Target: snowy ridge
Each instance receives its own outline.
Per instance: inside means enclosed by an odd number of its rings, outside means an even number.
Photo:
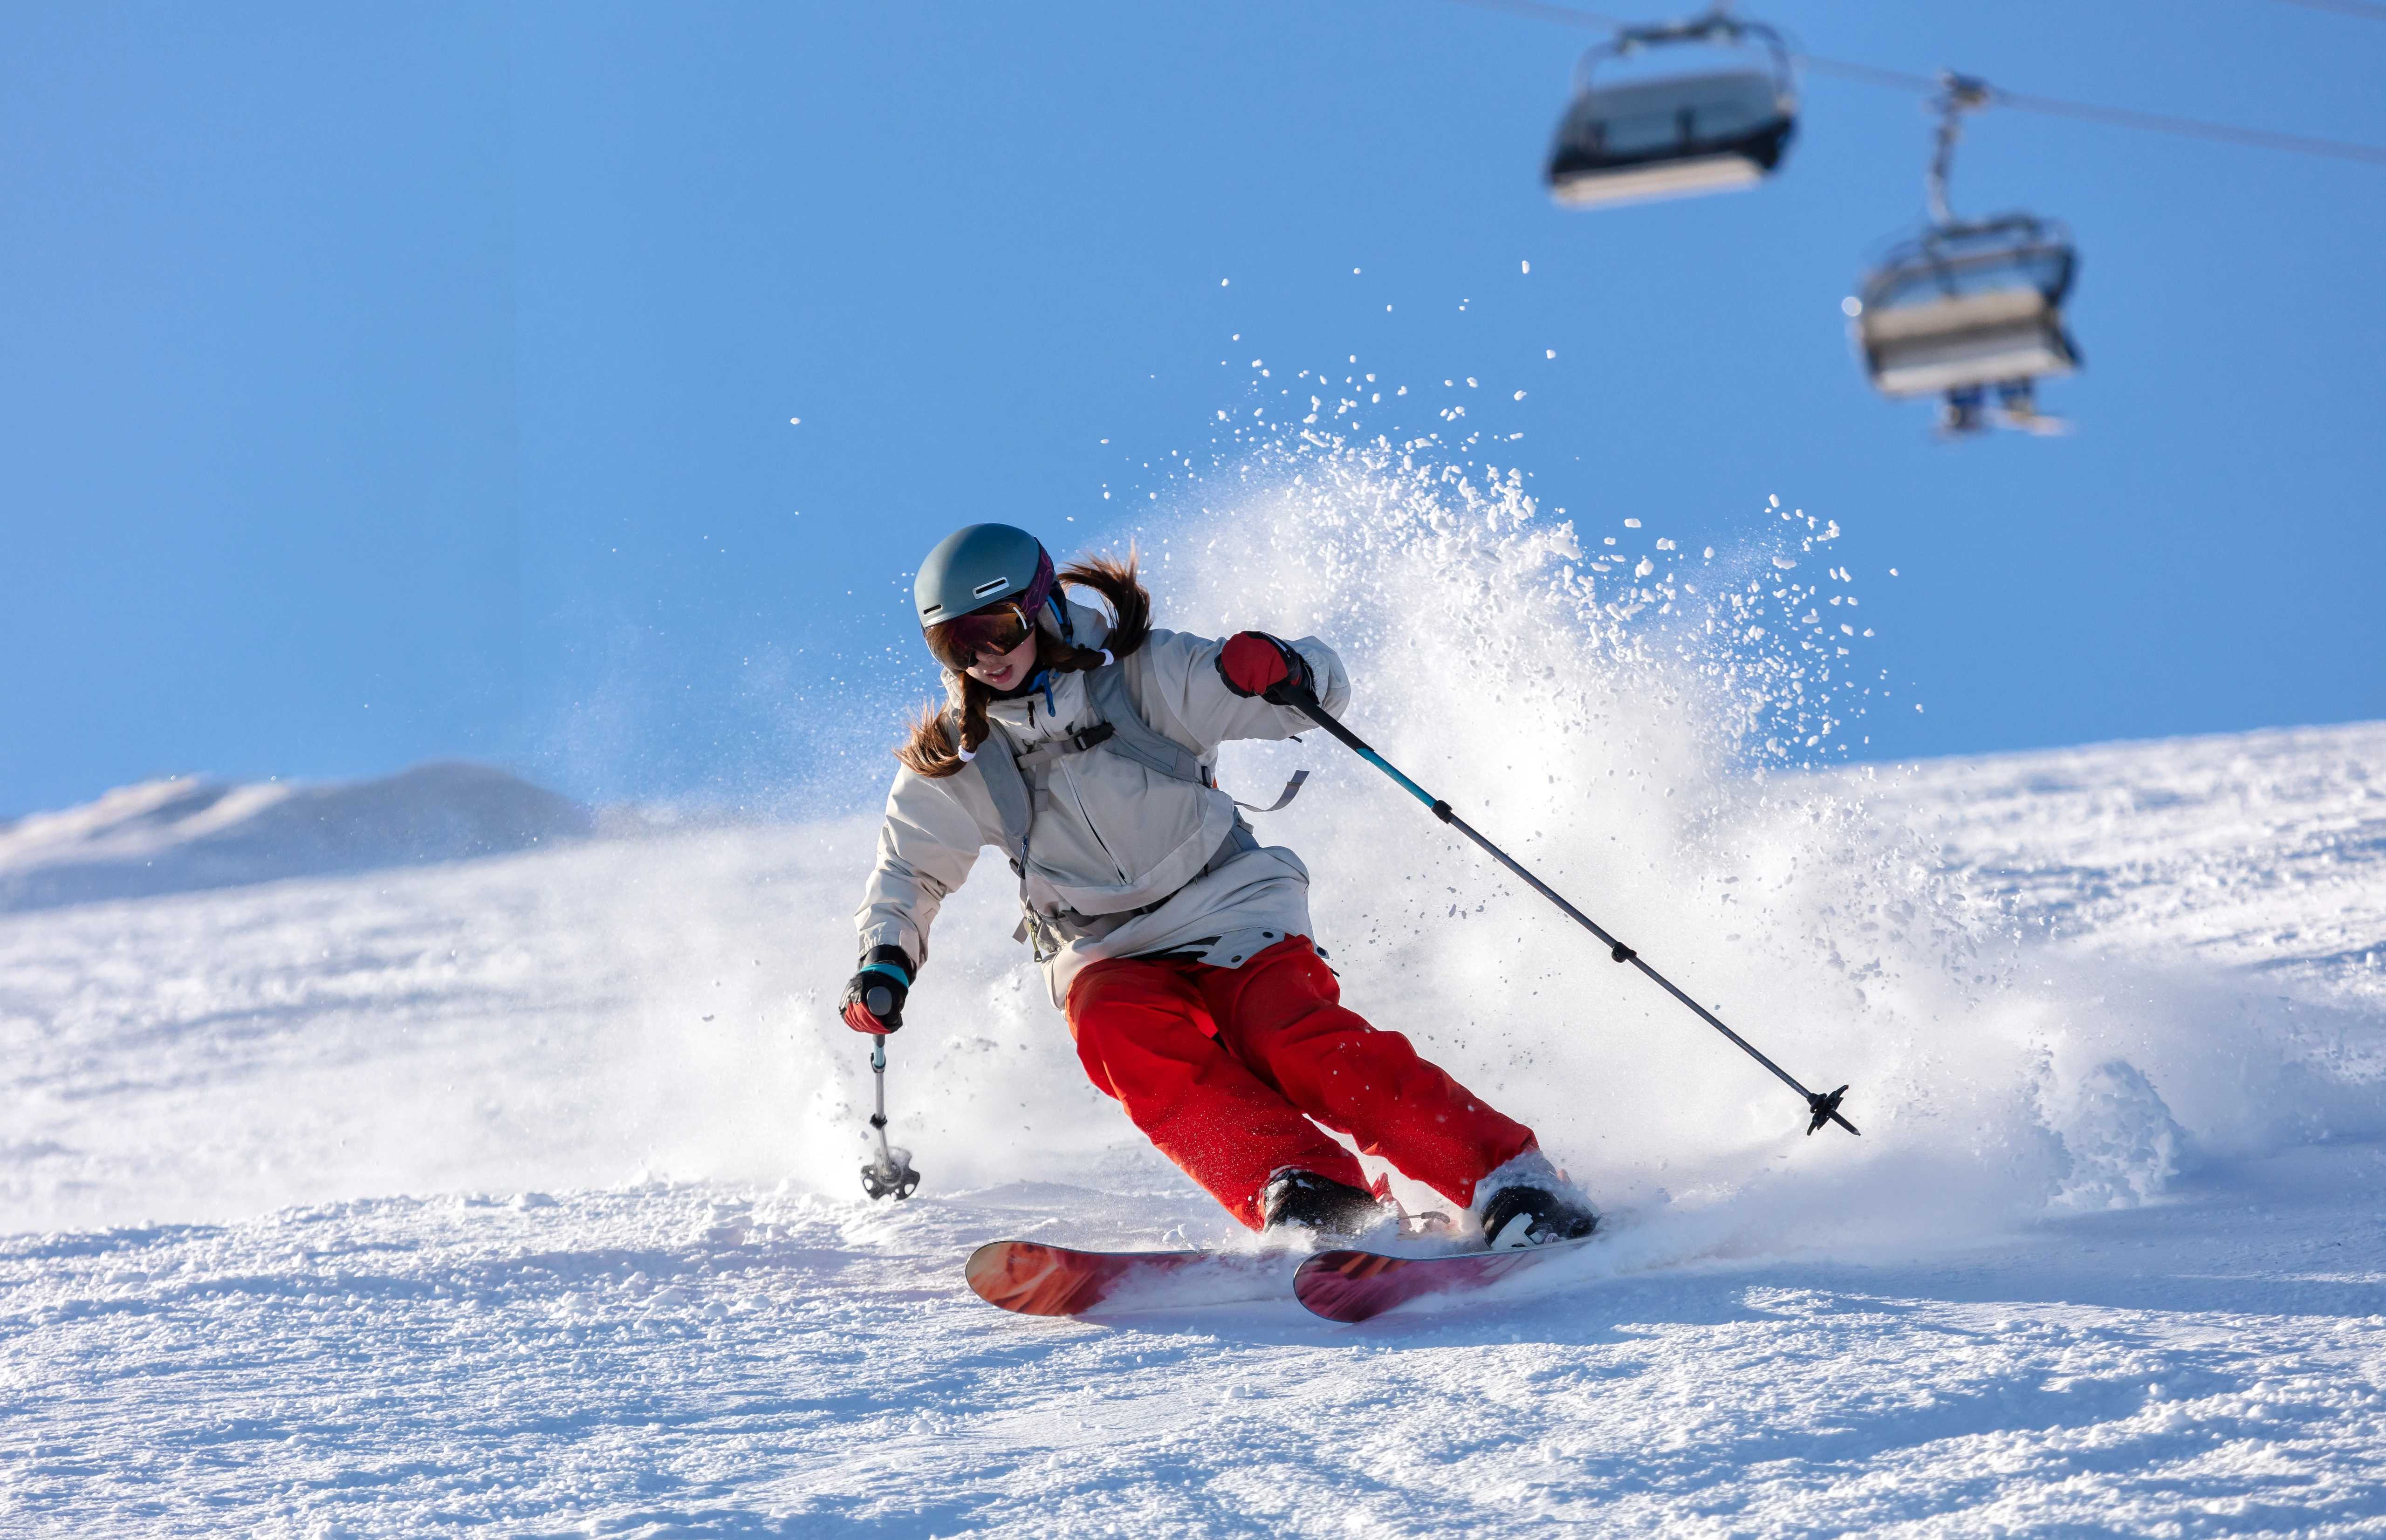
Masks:
[[[377,781],[331,785],[242,784],[175,777],[122,788],[84,806],[0,824],[0,911],[226,887],[293,877],[341,873],[509,852],[594,833],[594,815],[577,804],[491,767],[449,763],[422,765]]]
[[[990,1237],[1139,1246],[1232,1241],[1232,1226],[1092,1090],[1011,932],[1016,910],[997,863],[950,899],[890,1060],[894,1125],[927,1179],[903,1206],[860,1198],[866,1048],[834,1021],[879,786],[819,821],[561,845],[479,860],[0,915],[0,1528],[33,1533],[1135,1534],[2386,1534],[2386,1015],[2377,837],[2386,727],[2371,724],[1880,769],[1790,770],[1763,745],[1826,739],[1865,702],[1815,595],[1785,578],[1825,535],[1803,525],[1710,562],[1590,563],[1517,489],[1324,451],[1254,475],[1233,518],[1188,518],[1148,552],[1164,621],[1210,632],[1258,620],[1337,638],[1361,683],[1352,725],[1811,1083],[1845,1082],[1863,1138],[1803,1134],[1797,1101],[1319,736],[1229,754],[1229,786],[1314,780],[1262,833],[1303,852],[1347,1001],[1528,1122],[1607,1207],[1609,1239],[1462,1309],[1409,1308],[1346,1330],[1281,1302],[1061,1322],[1002,1316],[965,1291],[961,1260]]]

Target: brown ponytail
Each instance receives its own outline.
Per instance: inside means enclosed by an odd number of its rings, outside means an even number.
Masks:
[[[1132,548],[1125,558],[1088,555],[1056,574],[1056,588],[1063,591],[1071,583],[1090,589],[1105,602],[1114,618],[1102,648],[1073,647],[1037,625],[1036,668],[1055,672],[1086,671],[1102,665],[1104,648],[1115,658],[1124,658],[1140,648],[1150,634],[1150,597],[1137,579],[1136,556]],[[956,773],[965,762],[948,731],[948,719],[960,721],[961,746],[973,756],[992,731],[986,713],[994,695],[988,686],[963,672],[947,669],[944,675],[948,705],[927,704],[894,754],[903,765],[924,777],[940,778]]]

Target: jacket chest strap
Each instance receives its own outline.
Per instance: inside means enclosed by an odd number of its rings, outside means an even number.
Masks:
[[[1116,732],[1114,725],[1103,720],[1076,732],[1045,742],[1035,749],[1017,755],[1015,762],[1023,773],[1031,773],[1063,756],[1088,751],[1111,739]]]

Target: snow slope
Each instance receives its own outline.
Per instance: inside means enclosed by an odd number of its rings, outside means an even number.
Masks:
[[[381,780],[345,785],[247,784],[174,777],[122,788],[85,807],[0,823],[0,911],[221,887],[300,876],[356,871],[516,850],[594,833],[593,814],[570,800],[485,766],[448,763],[420,766]]]
[[[865,1048],[833,1021],[878,772],[810,799],[845,809],[817,821],[574,843],[487,858],[26,909],[0,921],[0,1531],[27,1534],[2386,1534],[2386,728],[2376,724],[1867,770],[1791,771],[1877,709],[1837,569],[1809,525],[1714,558],[1602,546],[1533,520],[1515,483],[1326,456],[1255,479],[1235,520],[1187,520],[1148,553],[1168,613],[1199,629],[1257,615],[1341,639],[1364,682],[1353,723],[1809,1082],[1845,1082],[1863,1138],[1802,1135],[1797,1101],[1324,741],[1238,749],[1224,779],[1259,787],[1306,763],[1314,784],[1265,831],[1310,855],[1319,925],[1353,1004],[1524,1118],[1609,1207],[1611,1241],[1477,1306],[1330,1327],[1283,1301],[1057,1323],[1000,1315],[961,1287],[966,1250],[1004,1233],[1125,1244],[1233,1239],[1228,1224],[1082,1081],[1060,1023],[1015,947],[998,870],[954,896],[891,1060],[895,1125],[928,1180],[900,1207],[860,1197]],[[1465,678],[1419,664],[1424,637],[1476,662]],[[1226,566],[1276,574],[1259,591],[1212,586]]]

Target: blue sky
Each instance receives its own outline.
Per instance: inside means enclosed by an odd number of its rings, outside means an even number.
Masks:
[[[1786,171],[1756,193],[1588,215],[1551,208],[1535,179],[1574,57],[1592,34],[1438,0],[1303,5],[372,6],[16,5],[0,13],[0,815],[62,805],[155,773],[352,777],[458,755],[503,762],[584,796],[729,795],[802,774],[819,749],[789,698],[825,717],[856,680],[926,683],[898,577],[954,523],[993,518],[1097,540],[1122,532],[1170,449],[1207,449],[1214,410],[1243,399],[1249,357],[1363,362],[1391,381],[1480,376],[1543,498],[1595,531],[1629,516],[1716,545],[1753,533],[1767,495],[1839,520],[1886,667],[1930,709],[1873,725],[1875,758],[2386,717],[2381,519],[2386,171],[2001,111],[1973,121],[1957,165],[1959,207],[2025,206],[2068,219],[2084,255],[2072,320],[2089,368],[2046,398],[2080,425],[2074,438],[1934,444],[1924,407],[1876,400],[1849,360],[1839,307],[1867,255],[1918,216],[1928,124],[1914,96],[1815,78]],[[2386,144],[2385,23],[2267,0],[1855,6],[1801,0],[1762,11],[1817,53],[1922,71],[1951,64],[2015,89]]]

